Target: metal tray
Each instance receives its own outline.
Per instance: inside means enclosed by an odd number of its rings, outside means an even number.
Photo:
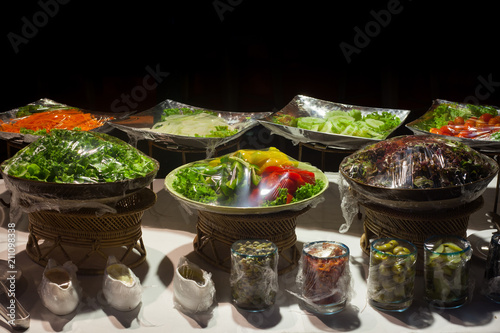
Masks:
[[[271,114],[271,112],[251,113],[212,110],[205,108],[192,106],[168,99],[147,110],[135,114],[121,120],[116,120],[110,121],[111,126],[118,128],[137,140],[150,140],[164,145],[169,148],[190,149],[203,149],[210,150],[226,144],[240,137],[247,131],[258,124],[257,119]],[[200,109],[216,113],[220,117],[225,119],[229,124],[238,128],[238,132],[234,135],[222,138],[196,137],[175,135],[150,131],[154,124],[160,121],[163,110],[169,108],[179,108]]]
[[[290,115],[296,117],[303,117],[310,116],[323,118],[328,111],[337,110],[347,112],[353,109],[358,109],[364,114],[378,112],[388,112],[397,115],[401,120],[401,124],[390,133],[387,137],[403,124],[410,112],[409,110],[390,109],[349,105],[327,101],[301,95],[297,95],[282,109],[264,118],[258,120],[258,122],[275,134],[282,136],[290,140],[295,144],[302,143],[317,143],[333,149],[352,150],[359,149],[367,145],[380,141],[379,139],[366,138],[360,137],[337,134],[326,133],[298,128],[274,123],[271,118],[276,114],[285,115]]]
[[[89,113],[97,117],[103,118],[114,117],[114,118],[128,116],[130,113],[124,114],[110,113],[87,110],[57,102],[47,98],[43,98],[24,106],[33,105],[40,105],[47,108],[59,107],[64,108],[68,107],[78,109],[85,113]],[[17,144],[29,144],[40,137],[37,135],[6,132],[0,131],[0,139],[2,139]],[[20,107],[0,113],[0,121],[7,123],[14,119]],[[107,133],[113,129],[109,124],[109,122],[106,122],[101,126],[90,131]]]
[[[428,131],[423,130],[418,128],[419,123],[433,116],[434,111],[440,104],[451,103],[466,107],[465,106],[465,103],[459,103],[445,100],[441,99],[435,99],[432,104],[428,111],[427,111],[420,117],[405,125],[409,129],[416,135],[433,135],[444,138],[459,141],[466,144],[472,148],[486,152],[500,152],[500,141],[495,141],[480,139],[462,138],[431,133]],[[499,109],[495,107],[497,110]]]

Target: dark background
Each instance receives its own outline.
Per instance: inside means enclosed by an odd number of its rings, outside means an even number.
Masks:
[[[254,1],[246,0],[97,2],[77,0],[68,1],[43,0],[9,3],[2,13],[2,85],[1,112],[44,98],[89,110],[116,111],[118,106],[125,107],[123,96],[138,92],[149,72],[148,68],[162,71],[161,80],[148,82],[157,86],[136,98],[126,107],[133,111],[143,111],[166,99],[217,110],[256,112],[279,110],[298,94],[348,104],[412,110],[407,122],[418,118],[436,98],[500,106],[500,75],[498,65],[498,17],[495,2],[419,1]],[[269,134],[262,128],[257,128],[244,138],[243,146],[258,148],[274,145],[296,158],[297,148],[286,140]],[[163,172],[179,164],[179,153],[157,150],[152,154],[162,162]],[[304,153],[303,159],[319,166],[321,154],[311,150]],[[325,169],[334,170],[338,167],[338,154],[328,154]],[[341,48],[341,43],[358,49],[347,59]],[[395,134],[412,134],[403,125]],[[13,46],[12,38],[25,38],[17,46]],[[3,141],[0,150],[2,161],[6,155]],[[369,34],[360,40],[359,30]],[[375,16],[381,17],[386,21],[378,23]],[[145,149],[145,143],[140,142],[138,148]]]

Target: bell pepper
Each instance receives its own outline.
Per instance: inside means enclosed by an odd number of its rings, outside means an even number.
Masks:
[[[234,153],[233,156],[240,156],[246,161],[258,167],[257,171],[260,175],[260,172],[270,166],[283,166],[287,165],[292,166],[298,166],[298,161],[290,160],[288,156],[274,147],[271,147],[267,150],[239,150]]]

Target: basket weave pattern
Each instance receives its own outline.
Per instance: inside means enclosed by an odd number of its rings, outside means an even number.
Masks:
[[[278,268],[278,273],[283,274],[295,268],[298,263],[300,253],[296,246],[296,218],[308,210],[308,208],[298,211],[286,211],[272,214],[240,215],[227,215],[203,211],[198,211],[197,235],[193,243],[196,252],[211,264],[226,271],[230,271],[230,247],[236,241],[242,239],[265,239],[271,241],[278,247],[278,251],[280,258],[280,262]]]
[[[29,213],[29,237],[26,249],[31,259],[43,266],[47,264],[49,257],[60,255],[66,260],[71,260],[79,268],[79,272],[85,274],[102,274],[109,254],[118,255],[117,259],[131,267],[135,267],[145,260],[146,253],[142,238],[141,222],[144,211],[152,206],[156,201],[156,194],[149,189],[145,188],[118,201],[115,206],[116,213],[96,214],[96,210],[88,208],[80,209],[70,212],[62,212],[46,210]],[[94,266],[100,261],[99,267]]]

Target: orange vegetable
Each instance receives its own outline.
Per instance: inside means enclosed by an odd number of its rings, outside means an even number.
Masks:
[[[89,113],[85,113],[76,109],[61,109],[57,110],[52,110],[33,114],[29,116],[18,119],[13,119],[8,123],[0,124],[0,131],[7,132],[19,133],[22,128],[34,131],[46,129],[48,133],[53,129],[65,129],[72,130],[76,128],[86,131],[102,126],[106,120],[111,119],[112,118],[100,119]]]

